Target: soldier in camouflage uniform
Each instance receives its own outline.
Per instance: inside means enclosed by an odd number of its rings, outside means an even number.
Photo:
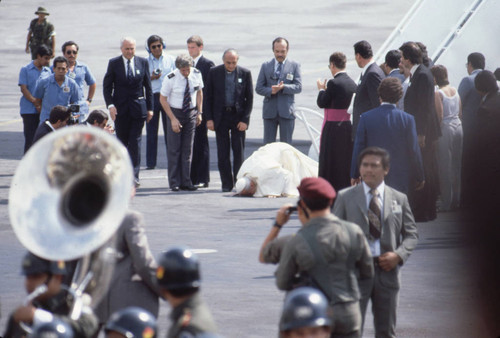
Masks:
[[[43,7],[39,7],[35,14],[37,14],[38,18],[33,19],[30,24],[26,44],[26,54],[31,52],[32,60],[36,60],[36,55],[38,48],[42,45],[44,45],[51,50],[52,58],[55,56],[55,33],[54,26],[46,18],[50,13]]]

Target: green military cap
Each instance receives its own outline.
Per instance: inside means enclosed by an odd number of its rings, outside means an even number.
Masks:
[[[44,7],[38,7],[37,11],[34,13],[38,15],[39,14],[51,15],[50,14]]]

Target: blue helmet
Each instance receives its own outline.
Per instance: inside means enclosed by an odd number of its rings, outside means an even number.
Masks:
[[[175,247],[161,254],[158,261],[158,266],[156,276],[160,286],[167,290],[190,289],[195,289],[200,287],[201,282],[199,262],[197,255],[187,248],[183,247]]]
[[[24,257],[22,261],[22,275],[30,275],[43,273],[47,273],[55,275],[67,275],[66,266],[64,261],[50,261],[37,256],[30,252],[28,252]]]
[[[294,290],[289,293],[285,300],[280,322],[279,327],[280,331],[286,331],[306,327],[311,327],[332,326],[332,320],[329,314],[328,302],[325,296],[319,290],[309,287],[302,287]]]
[[[27,336],[30,338],[73,338],[74,334],[72,329],[69,324],[54,316],[50,322],[44,322],[37,325],[33,327],[32,332]]]
[[[118,311],[113,314],[106,324],[104,332],[115,331],[123,335],[128,338],[156,338],[157,334],[157,328],[156,319],[153,314],[139,307],[131,306]]]

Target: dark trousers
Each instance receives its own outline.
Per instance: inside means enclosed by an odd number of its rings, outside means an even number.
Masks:
[[[39,124],[40,120],[39,121],[40,114],[21,114],[21,116],[23,120],[23,130],[25,141],[24,149],[24,153],[26,153],[29,149],[33,143],[33,139],[37,128]]]
[[[146,149],[146,166],[149,168],[154,168],[157,163],[157,155],[158,135],[159,121],[161,116],[165,142],[167,145],[167,116],[161,105],[159,101],[160,93],[154,93],[154,107],[153,111],[154,113],[152,118],[146,125],[147,140]]]
[[[183,113],[181,109],[171,108],[172,112],[179,121],[182,126],[181,131],[178,133],[173,132],[171,124],[171,120],[167,117],[168,128],[167,137],[168,149],[167,147],[168,174],[169,184],[170,188],[183,186],[187,187],[193,185],[190,178],[191,162],[194,136],[196,125],[196,120],[197,112],[194,110],[187,114]]]
[[[222,189],[232,189],[238,172],[244,160],[244,154],[245,138],[246,132],[237,130],[237,125],[239,122],[235,116],[235,111],[225,113],[219,125],[216,130],[216,137],[218,160],[218,167],[222,184]],[[233,167],[231,171],[230,150],[232,148],[233,156]]]
[[[193,184],[209,183],[210,179],[210,169],[209,146],[207,132],[206,120],[204,116],[200,125],[196,127],[194,139],[192,159],[191,168],[191,172],[190,176]]]
[[[142,132],[145,120],[144,118],[133,118],[126,114],[117,114],[115,122],[115,129],[117,137],[124,145],[127,149],[131,159],[134,171],[134,175],[137,180],[139,179],[139,174],[141,158],[141,148]]]

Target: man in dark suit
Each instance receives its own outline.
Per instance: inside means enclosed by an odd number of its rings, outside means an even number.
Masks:
[[[149,121],[153,116],[153,95],[147,59],[135,56],[136,43],[134,38],[127,37],[122,39],[121,44],[122,55],[114,58],[110,59],[103,83],[103,93],[105,101],[110,113],[111,117],[115,122],[115,128],[118,139],[124,144],[128,151],[134,168],[135,184],[137,188],[139,185],[139,174],[140,164],[142,131],[145,120]]]
[[[223,55],[223,65],[216,66],[210,70],[206,84],[206,104],[204,110],[206,116],[208,129],[216,132],[216,136],[218,159],[218,167],[221,178],[223,192],[228,192],[232,190],[239,170],[244,159],[244,153],[245,131],[247,130],[253,105],[253,88],[251,72],[245,68],[237,66],[239,55],[235,49],[227,49]],[[233,151],[233,170],[231,170],[230,153],[230,147]]]
[[[385,77],[383,70],[377,65],[373,59],[373,54],[371,46],[367,41],[363,40],[358,42],[354,45],[355,59],[359,68],[362,68],[362,70],[358,84],[353,104],[353,139],[357,129],[357,128],[361,114],[374,108],[378,107],[380,103],[377,91],[379,84]]]
[[[368,147],[360,154],[359,161],[362,183],[340,191],[334,206],[333,212],[338,218],[358,224],[367,238],[373,256],[375,272],[373,279],[358,280],[361,293],[360,305],[364,324],[364,320],[368,301],[371,300],[374,319],[375,337],[395,337],[396,316],[400,283],[399,268],[405,263],[417,244],[418,240],[417,228],[406,195],[390,187],[383,182],[389,170],[389,154],[383,149],[376,147]]]
[[[396,108],[396,104],[402,95],[402,88],[400,80],[391,76],[381,82],[378,91],[380,98],[381,106],[362,114],[359,124],[354,143],[351,165],[351,179],[353,184],[359,182],[358,155],[367,147],[376,146],[387,150],[391,158],[391,170],[385,178],[386,183],[400,192],[407,193],[410,186],[417,184],[423,187],[424,177],[420,150],[418,144],[414,117]],[[411,174],[413,169],[415,177]]]
[[[275,58],[262,64],[256,84],[256,92],[260,95],[264,96],[263,108],[264,130],[264,144],[275,142],[278,126],[280,130],[280,141],[291,144],[295,121],[294,108],[294,95],[300,93],[302,89],[300,66],[298,63],[287,58],[287,54],[289,49],[289,43],[285,38],[279,37],[273,41],[272,46]]]
[[[210,179],[210,155],[207,131],[207,120],[205,116],[202,116],[202,123],[195,128],[195,136],[193,146],[193,150],[190,175],[193,185],[198,188],[204,188],[208,187]],[[192,35],[187,41],[188,52],[195,62],[193,66],[201,72],[203,83],[206,83],[209,70],[215,65],[214,62],[204,57],[202,53],[204,46],[202,38],[197,35]],[[206,90],[204,86],[203,91],[203,97],[206,98]],[[205,101],[202,105],[205,106]]]
[[[421,150],[424,169],[424,173],[426,182],[423,188],[417,191],[413,189],[409,191],[409,197],[413,213],[417,222],[422,222],[434,220],[437,216],[436,209],[436,203],[439,187],[436,157],[436,142],[441,133],[439,124],[435,108],[434,79],[431,72],[423,63],[423,56],[422,51],[416,43],[412,42],[406,42],[399,48],[402,52],[401,65],[410,71],[410,82],[404,100],[405,111],[413,116],[415,120],[419,145]]]
[[[475,139],[477,116],[477,111],[481,102],[481,97],[474,85],[474,81],[477,74],[485,69],[485,58],[483,54],[475,52],[468,55],[466,65],[468,76],[464,77],[459,84],[458,91],[462,105],[462,114],[463,144],[461,180],[461,203],[463,207],[469,205],[474,201],[470,200],[471,195],[470,182],[473,180],[476,173],[472,172],[470,168],[475,156],[471,149]]]
[[[50,115],[49,119],[40,124],[36,130],[34,136],[33,140],[33,144],[46,135],[58,129],[66,126],[68,121],[71,117],[71,113],[68,108],[58,105],[51,109]]]

